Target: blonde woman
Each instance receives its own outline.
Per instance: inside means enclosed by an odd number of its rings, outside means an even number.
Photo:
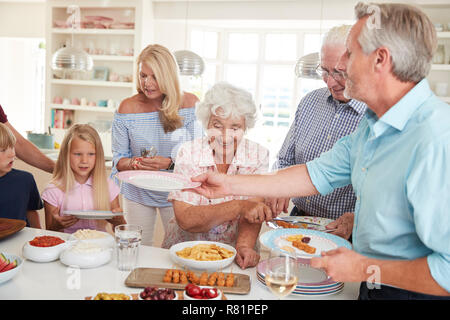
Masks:
[[[82,211],[95,210],[110,210],[117,213],[121,211],[118,197],[120,190],[112,180],[107,177],[103,149],[100,138],[96,130],[87,124],[75,124],[69,130],[64,137],[53,175],[53,179],[43,192],[42,197],[44,201],[46,228],[52,230],[72,233],[80,229],[93,229],[106,232],[106,222],[110,223],[114,226],[125,223],[124,217],[119,216],[109,220],[84,219],[80,220],[74,216],[63,214],[64,211],[78,210]]]
[[[122,101],[114,117],[112,129],[113,175],[120,171],[133,170],[167,170],[173,168],[178,148],[181,144],[202,134],[201,125],[196,125],[194,107],[198,99],[195,95],[181,91],[179,82],[178,67],[174,58],[168,49],[160,45],[154,44],[146,47],[140,54],[137,61],[137,94]],[[165,230],[169,220],[173,215],[173,209],[171,203],[167,201],[168,192],[155,192],[141,189],[129,184],[123,183],[121,191],[123,195],[123,206],[127,221],[131,223],[141,225],[143,229],[142,243],[146,245],[152,245],[156,215],[159,211]],[[153,157],[142,157],[141,148],[150,149],[153,146],[157,151],[157,155]]]

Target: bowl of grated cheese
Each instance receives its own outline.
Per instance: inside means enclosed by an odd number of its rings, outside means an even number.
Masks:
[[[111,247],[111,248],[115,245],[114,238],[109,233],[91,229],[80,229],[71,235],[70,240],[80,241],[97,245],[105,247]]]

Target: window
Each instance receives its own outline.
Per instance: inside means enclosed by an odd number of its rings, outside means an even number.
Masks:
[[[284,140],[291,124],[300,99],[307,93],[315,89],[326,86],[322,80],[299,79],[295,77],[294,68],[298,58],[306,54],[319,51],[321,42],[321,36],[319,32],[305,32],[301,30],[279,30],[275,32],[271,30],[259,30],[209,29],[205,27],[196,27],[191,29],[190,36],[191,49],[201,55],[206,63],[205,73],[198,79],[191,81],[190,86],[201,97],[217,81],[227,81],[252,93],[256,104],[260,109],[260,119],[255,128],[249,131],[248,137],[270,149],[271,161],[275,160],[276,155]]]
[[[44,123],[45,76],[45,50],[44,39],[34,38],[0,38],[0,103],[8,116],[8,120],[20,133],[26,137],[26,131],[45,132]]]

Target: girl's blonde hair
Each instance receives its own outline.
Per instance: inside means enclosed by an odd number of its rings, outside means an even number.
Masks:
[[[178,70],[178,66],[174,57],[167,48],[157,44],[152,44],[143,49],[137,59],[137,90],[139,93],[143,93],[140,83],[139,74],[140,63],[144,63],[151,68],[154,74],[160,90],[164,96],[161,108],[159,114],[160,120],[166,133],[171,132],[183,126],[182,118],[178,113],[180,107],[182,102],[182,95],[180,85]]]
[[[16,139],[14,135],[10,129],[5,125],[2,123],[0,123],[0,148],[3,149],[14,148],[16,143]]]
[[[55,169],[53,175],[52,183],[62,190],[67,194],[75,186],[75,178],[70,165],[70,154],[72,141],[77,138],[90,143],[94,145],[96,157],[95,161],[95,165],[91,173],[92,181],[94,204],[96,210],[110,210],[109,190],[105,164],[104,153],[100,137],[95,129],[89,125],[85,124],[74,124],[67,132],[62,142],[58,158],[56,162]]]

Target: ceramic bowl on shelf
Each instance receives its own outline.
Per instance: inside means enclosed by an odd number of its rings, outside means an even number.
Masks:
[[[23,265],[23,260],[19,257],[18,256],[6,253],[2,253],[1,256],[0,264],[0,269],[4,269],[7,268],[6,272],[0,270],[0,284],[9,280],[13,278],[19,272]],[[2,260],[5,259],[7,260]],[[14,265],[9,265],[12,264]]]
[[[23,256],[27,259],[36,262],[44,263],[47,262],[51,262],[59,259],[61,252],[67,247],[67,242],[64,242],[57,245],[45,247],[36,246],[31,244],[28,240],[24,245],[22,249]]]

